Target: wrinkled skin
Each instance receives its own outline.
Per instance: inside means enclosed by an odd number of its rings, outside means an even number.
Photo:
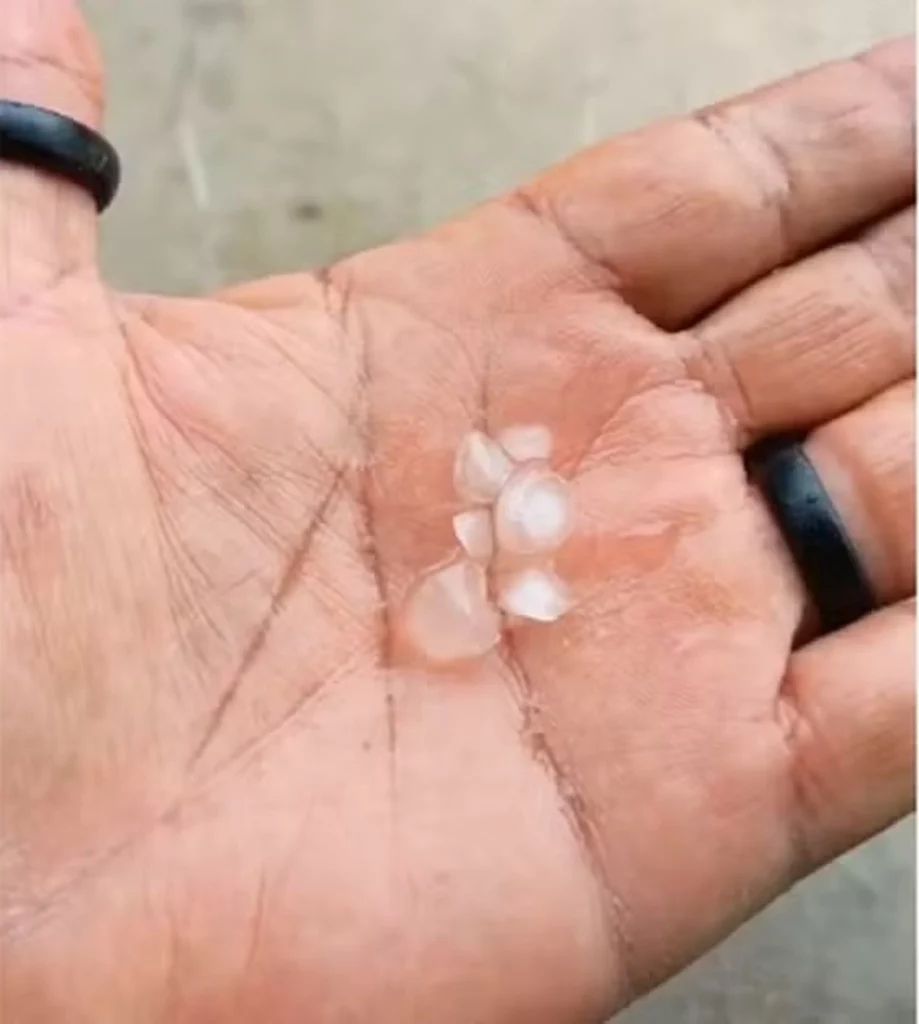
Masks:
[[[913,391],[910,46],[899,43],[697,116],[616,140],[426,236],[362,255],[321,272],[250,284],[205,300],[116,295],[95,268],[95,211],[77,189],[21,169],[0,169],[0,699],[3,1020],[31,1022],[568,1022],[597,1021],[680,968],[808,871],[902,816],[912,804]],[[510,629],[492,655],[449,671],[427,669],[395,643],[403,594],[418,574],[451,553],[451,457],[464,430],[545,421],[578,500],[579,524],[559,563],[579,602],[558,624]],[[741,460],[744,448],[767,433],[813,428],[808,448],[846,520],[884,607],[862,623],[818,640],[802,586]],[[95,55],[69,4],[16,1],[0,32],[2,93],[98,120]]]

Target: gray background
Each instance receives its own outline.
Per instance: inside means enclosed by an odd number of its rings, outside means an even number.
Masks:
[[[423,226],[505,187],[584,144],[661,115],[675,113],[911,29],[910,0],[155,0],[91,0],[86,5],[107,56],[111,86],[109,129],[125,156],[128,171],[121,200],[105,221],[104,262],[113,281],[135,289],[193,292],[232,280],[312,265]],[[785,898],[714,953],[618,1019],[629,1024],[901,1024],[914,1020],[914,841],[911,821],[844,860]]]

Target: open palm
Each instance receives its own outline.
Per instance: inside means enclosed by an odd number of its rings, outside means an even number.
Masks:
[[[3,1014],[18,1022],[455,1021],[583,1021],[600,1019],[691,959],[807,871],[892,821],[910,806],[912,591],[911,131],[909,46],[894,45],[697,116],[616,140],[426,236],[353,258],[320,273],[255,283],[203,301],[113,295],[95,271],[93,209],[71,187],[9,167],[0,170],[0,218],[7,240],[0,269],[0,570]],[[451,461],[464,432],[536,421],[552,428],[555,466],[572,481],[579,521],[559,560],[577,603],[559,623],[508,628],[495,652],[457,670],[433,671],[405,660],[393,641],[407,588],[453,551]],[[845,516],[885,609],[844,631],[818,640],[797,574],[743,466],[742,451],[763,435],[813,428],[808,448]],[[28,20],[0,46],[6,93],[95,120],[94,69],[68,5],[58,4],[60,24]]]

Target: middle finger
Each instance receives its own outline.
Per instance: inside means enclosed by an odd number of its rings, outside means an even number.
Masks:
[[[912,375],[915,369],[914,322],[915,211],[906,210],[880,223],[852,241],[835,246],[773,275],[746,291],[696,326],[686,338],[689,371],[703,383],[725,409],[736,429],[735,442],[741,449],[766,434],[812,428],[861,404],[891,385]]]

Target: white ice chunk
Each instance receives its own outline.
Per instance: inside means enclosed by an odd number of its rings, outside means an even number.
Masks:
[[[480,431],[473,431],[464,438],[460,445],[454,465],[454,482],[458,494],[462,499],[475,504],[487,504],[493,502],[513,471],[513,464],[509,456],[499,444]]]
[[[495,510],[496,537],[499,548],[508,552],[526,554],[550,551],[561,545],[571,529],[572,513],[569,486],[565,480],[547,468],[539,466],[526,466],[513,475],[501,492]]]
[[[410,595],[405,606],[404,621],[406,633],[414,647],[427,658],[439,663],[459,661],[483,655],[497,644],[500,634],[500,616],[488,599],[486,574],[482,567],[462,559],[423,578]]]
[[[543,425],[522,425],[509,428],[499,434],[497,440],[507,453],[517,462],[523,462],[537,460],[549,460],[552,450],[552,438],[549,429]]]
[[[494,531],[491,512],[485,508],[477,508],[458,513],[453,519],[453,526],[456,537],[465,552],[476,562],[488,563],[494,553]]]
[[[510,578],[502,588],[499,597],[500,606],[507,612],[520,617],[542,622],[554,622],[570,609],[572,603],[567,586],[551,571],[536,569],[528,569]]]

